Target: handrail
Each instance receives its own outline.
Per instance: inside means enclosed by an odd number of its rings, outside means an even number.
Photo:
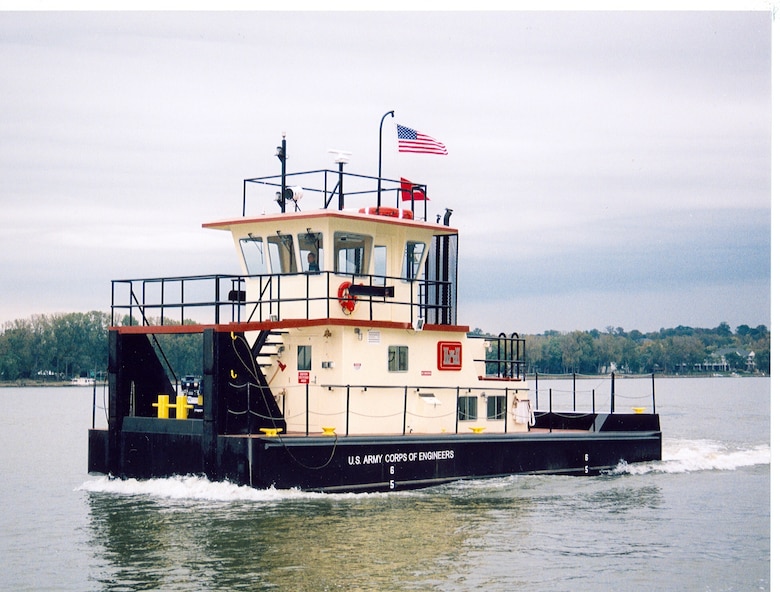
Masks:
[[[381,207],[381,196],[387,193],[394,197],[395,207],[398,208],[405,201],[403,197],[404,191],[401,180],[346,172],[342,170],[323,169],[295,172],[244,179],[242,215],[246,216],[247,204],[247,186],[260,185],[278,188],[296,186],[304,193],[312,193],[322,195],[322,209],[328,209],[334,195],[338,190],[341,203],[345,197],[357,198],[371,196],[371,201],[366,201],[355,206]],[[427,196],[427,185],[414,183],[412,189]],[[422,201],[423,210],[422,219],[427,222],[427,199]],[[378,195],[377,181],[385,183],[390,187],[383,187]],[[415,200],[408,200],[411,211],[415,214]],[[351,185],[351,189],[345,190],[347,184]],[[316,179],[321,175],[321,180]]]
[[[344,417],[345,435],[350,435],[350,416],[379,418],[402,417],[402,435],[407,434],[407,419],[411,417],[440,418],[451,416],[453,423],[453,432],[457,434],[463,421],[503,421],[503,433],[509,433],[508,419],[511,412],[509,397],[521,393],[529,393],[533,389],[528,386],[484,386],[480,385],[479,389],[466,389],[456,386],[420,385],[321,384],[321,387],[330,391],[343,391],[345,399],[343,408],[339,411],[330,411],[325,415],[329,417],[340,416]],[[363,412],[357,412],[352,409],[351,400],[355,393],[368,394],[373,390],[396,390],[402,399],[391,414],[386,409],[382,415],[368,415]],[[408,394],[421,393],[448,393],[456,398],[455,408],[443,415],[433,416],[427,415],[421,416],[408,410]],[[544,417],[560,418],[569,423],[573,421],[584,426],[591,426],[598,414],[614,414],[615,410],[597,412],[595,408],[591,411],[562,410],[554,407],[553,389],[549,389],[549,401],[547,409],[540,409],[538,399],[533,411],[537,418]],[[481,397],[485,395],[502,397],[504,402],[502,410],[494,417],[480,416],[473,418],[463,418],[458,401],[467,397]],[[312,411],[306,408],[306,434],[309,435],[309,424],[316,424],[312,416],[316,417],[324,414]],[[655,413],[655,405],[653,400],[653,413]]]
[[[380,417],[395,417],[400,414],[403,418],[401,435],[407,435],[407,417],[423,417],[431,419],[429,415],[421,416],[408,410],[408,398],[410,393],[431,392],[451,392],[458,401],[466,397],[475,397],[492,393],[503,398],[504,402],[503,410],[494,418],[482,417],[472,418],[476,421],[502,421],[504,425],[503,433],[509,433],[507,419],[510,413],[509,396],[528,391],[528,387],[520,386],[507,386],[485,387],[480,386],[479,395],[471,389],[464,389],[457,386],[415,385],[322,384],[321,386],[329,391],[338,390],[343,390],[345,394],[345,408],[337,414],[345,415],[345,435],[349,435],[349,419],[351,415],[362,417],[370,416],[350,410],[350,398],[353,391],[368,393],[373,389],[382,390],[397,390],[403,399],[398,412],[388,415],[386,414]],[[451,415],[454,422],[453,431],[458,434],[459,422],[473,420],[461,417],[461,410],[457,401],[454,411],[434,417],[443,418]],[[319,413],[307,411],[307,428],[306,433],[308,436],[309,415]]]
[[[550,395],[550,409],[552,409],[552,392],[560,392],[571,393],[572,399],[572,411],[577,413],[577,393],[586,392],[591,394],[591,412],[596,413],[596,398],[595,389],[587,390],[577,390],[577,379],[599,379],[603,382],[609,379],[610,383],[609,403],[610,407],[609,413],[615,413],[616,398],[631,400],[640,400],[647,399],[648,395],[639,395],[617,394],[616,378],[633,380],[650,378],[650,396],[652,407],[652,412],[656,414],[655,373],[645,374],[618,374],[612,371],[610,374],[588,375],[579,373],[563,374],[547,374],[535,373],[534,377],[536,400],[536,408],[539,409],[539,380],[560,380],[571,379],[572,383],[571,390],[549,389]]]
[[[489,344],[492,350],[493,342],[497,345],[495,357],[487,357],[483,359],[476,359],[473,361],[485,363],[485,371],[487,376],[511,379],[525,380],[527,367],[526,356],[526,341],[515,332],[509,337],[503,332],[496,337],[479,335],[474,337],[483,340]]]
[[[378,320],[374,305],[380,302],[383,306],[408,307],[408,322],[412,324],[419,318],[453,319],[452,304],[429,302],[421,296],[427,290],[452,291],[452,283],[428,279],[418,280],[388,276],[346,274],[326,271],[314,273],[243,275],[219,274],[112,280],[111,312],[112,324],[164,326],[193,323],[210,324],[240,323],[265,318],[281,319],[284,307],[301,306],[303,311],[285,315],[286,319],[331,318],[331,306],[339,297],[330,289],[346,280],[354,284],[365,283],[368,287],[389,286],[410,286],[408,299],[403,297],[397,288],[393,297],[375,291],[358,297],[368,304],[369,320]],[[258,287],[252,295],[247,292],[247,284],[255,281]],[[323,303],[322,307],[315,307],[317,302]],[[443,302],[453,302],[450,297]],[[304,287],[300,283],[301,279],[305,280]],[[178,289],[169,289],[172,284]]]

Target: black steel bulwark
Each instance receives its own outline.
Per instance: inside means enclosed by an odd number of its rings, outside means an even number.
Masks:
[[[498,434],[480,435],[402,436],[378,439],[367,437],[323,437],[225,438],[220,447],[224,456],[232,458],[234,470],[226,472],[223,477],[255,487],[300,488],[306,490],[331,492],[352,491],[386,491],[418,488],[465,479],[496,477],[520,474],[594,475],[613,468],[621,462],[642,462],[660,459],[660,432],[606,432],[601,434],[548,433],[516,435]]]
[[[286,424],[265,380],[252,355],[252,347],[241,334],[219,332],[209,329],[203,332],[203,362],[204,414],[202,420],[159,419],[155,405],[158,395],[165,394],[173,401],[176,393],[147,334],[124,334],[116,330],[109,331],[109,394],[107,430],[90,430],[88,471],[127,477],[157,477],[178,474],[197,473],[215,477],[223,473],[218,444],[219,436],[258,434],[261,428],[271,427],[285,431]]]
[[[356,436],[346,437],[234,436],[218,435],[214,452],[215,462],[209,470],[199,465],[199,458],[182,433],[163,434],[137,431],[124,438],[124,446],[134,448],[136,462],[127,462],[119,475],[124,477],[147,478],[193,473],[202,474],[215,481],[225,480],[258,488],[297,488],[310,491],[341,492],[387,491],[419,488],[458,480],[506,476],[517,474],[595,475],[612,468],[624,461],[632,463],[659,460],[661,455],[661,432],[539,433],[516,435],[496,434],[386,437],[382,439]],[[182,454],[175,465],[170,464],[170,451]],[[136,447],[150,439],[153,446],[141,450]],[[173,425],[183,422],[169,421]]]
[[[203,335],[203,366],[202,389],[204,407],[203,414],[203,431],[202,444],[203,472],[209,479],[217,480],[219,474],[217,449],[218,435],[218,427],[217,387],[219,363],[219,344],[217,340],[217,333],[212,329],[206,329]]]
[[[566,413],[545,411],[535,413],[535,428],[553,430],[583,430],[599,432],[642,431],[660,431],[660,420],[657,414],[636,413],[632,414],[608,413]]]

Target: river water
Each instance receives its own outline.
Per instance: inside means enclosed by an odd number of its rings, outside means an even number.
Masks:
[[[16,591],[217,591],[334,591],[703,590],[770,590],[770,382],[769,378],[656,379],[656,397],[664,434],[663,461],[621,468],[612,474],[589,477],[524,476],[460,483],[412,492],[337,495],[251,489],[194,478],[120,482],[86,474],[86,433],[92,421],[92,387],[0,389],[0,503],[0,589]]]

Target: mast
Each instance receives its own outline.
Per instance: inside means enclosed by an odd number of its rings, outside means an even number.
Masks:
[[[277,201],[283,214],[286,210],[285,204],[287,196],[286,179],[286,161],[287,157],[286,152],[286,134],[283,132],[281,146],[277,147],[277,156],[281,162],[281,190],[279,194],[277,194]]]

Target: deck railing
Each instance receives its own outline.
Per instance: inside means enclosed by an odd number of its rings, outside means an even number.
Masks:
[[[611,392],[608,398],[622,400],[619,410],[605,408],[607,404],[603,393],[596,397],[596,388],[587,392],[592,398],[592,407],[587,410],[569,409],[567,403],[560,404],[561,400],[565,401],[576,400],[577,391],[538,385],[537,379],[547,382],[544,377],[535,377],[534,382],[523,386],[489,386],[472,389],[453,387],[435,387],[356,385],[326,385],[328,391],[343,398],[343,408],[324,413],[309,409],[310,385],[301,385],[297,388],[305,388],[306,408],[294,416],[288,416],[282,406],[283,417],[272,417],[262,414],[262,419],[298,422],[307,436],[321,434],[324,426],[336,424],[339,434],[350,435],[350,423],[354,424],[356,417],[365,418],[364,410],[360,409],[360,399],[371,399],[372,392],[394,389],[398,394],[398,406],[388,415],[372,416],[372,420],[381,420],[388,424],[388,433],[408,434],[410,422],[416,419],[431,420],[441,413],[443,423],[449,431],[456,433],[469,432],[470,427],[485,426],[487,422],[503,422],[503,432],[508,432],[508,422],[513,420],[511,399],[516,395],[530,393],[536,418],[546,427],[561,424],[572,426],[589,424],[597,413],[637,413],[630,407],[652,404],[652,412],[656,413],[655,404],[654,375],[631,376],[651,380],[651,390],[618,394]],[[441,411],[434,409],[433,415],[422,415],[411,411],[409,403],[414,395],[419,396],[422,392],[442,399],[442,403],[447,403],[448,398],[455,399]],[[483,394],[500,398],[504,402],[495,409],[492,417],[487,414],[484,407],[474,416],[467,416],[468,409],[458,403],[461,399],[476,396],[481,399]],[[107,408],[98,404],[106,396],[104,383],[102,398],[97,396],[97,387],[93,387],[93,403],[92,428],[96,428],[96,412],[100,410],[107,415]],[[232,409],[231,413],[245,414],[248,426],[252,415],[259,416],[247,406],[246,409]],[[605,377],[589,376],[589,380],[598,380]],[[561,386],[556,379],[556,386]]]
[[[560,408],[560,399],[570,400],[572,413],[580,412],[594,413],[598,411],[605,412],[608,404],[610,413],[614,413],[619,402],[624,406],[628,406],[635,410],[644,410],[647,406],[651,406],[652,414],[656,412],[655,374],[619,374],[613,371],[609,374],[587,375],[576,373],[557,375],[535,373],[532,391],[534,395],[536,409],[548,408],[551,412],[557,404]],[[597,398],[597,389],[601,392],[606,391],[607,381],[609,389],[608,399],[603,395]],[[571,388],[565,387],[567,382],[571,382]],[[627,386],[633,381],[638,381],[630,387]],[[583,397],[588,402],[583,406]],[[621,388],[616,387],[619,381]],[[593,388],[594,382],[598,388]]]
[[[373,320],[397,320],[414,324],[420,319],[439,324],[451,324],[454,317],[451,283],[428,280],[414,280],[385,276],[360,276],[329,272],[249,275],[226,275],[222,274],[118,280],[112,280],[111,315],[113,325],[143,325],[152,326],[196,324],[209,325],[255,321],[332,318],[344,316],[338,293],[339,286],[345,282],[356,286],[354,298],[361,308],[354,318]],[[438,294],[439,298],[430,298],[430,294]]]
[[[281,192],[283,187],[298,190],[305,199],[324,209],[344,209],[349,201],[349,208],[392,206],[396,208],[405,207],[411,210],[415,219],[428,220],[428,200],[416,196],[427,195],[427,185],[415,183],[405,188],[400,179],[381,178],[374,176],[349,173],[343,170],[319,169],[305,171],[245,179],[242,209],[242,216],[246,216],[251,202],[256,203],[249,195],[252,188],[261,188],[260,192],[252,192],[260,195],[265,208],[269,191],[277,192],[277,199],[282,199]],[[297,199],[293,207],[298,208]],[[416,199],[410,199],[412,192]]]
[[[486,357],[482,359],[475,359],[474,362],[481,362],[485,364],[486,377],[497,379],[526,380],[526,340],[515,332],[508,336],[503,332],[496,336],[477,335],[472,337],[484,340],[487,346]]]
[[[530,394],[534,416],[530,426],[540,429],[560,429],[593,430],[598,416],[618,414],[640,415],[650,404],[655,415],[654,390],[637,394],[619,395],[592,390],[593,408],[579,411],[568,406],[572,393],[566,393],[567,397],[552,397],[557,388],[535,388],[532,383],[523,382],[504,385],[482,385],[478,388],[450,386],[429,386],[399,385],[391,386],[330,384],[320,385],[326,392],[311,393],[312,385],[286,386],[287,392],[292,388],[305,389],[303,396],[304,403],[296,413],[290,414],[282,403],[282,416],[274,418],[255,413],[249,409],[232,409],[231,413],[246,414],[248,431],[252,414],[267,420],[286,421],[289,432],[310,435],[319,435],[330,430],[341,435],[358,435],[378,432],[403,435],[417,433],[469,433],[473,431],[509,433],[514,422],[514,398],[523,399]],[[390,407],[384,407],[380,415],[375,409],[376,394],[381,391],[383,399],[394,395],[396,403]],[[338,405],[328,404],[326,409],[315,409],[314,401],[321,401],[323,397],[336,397]],[[434,399],[422,414],[415,401],[425,398]],[[624,399],[617,408],[609,403],[616,398]],[[415,423],[426,427],[424,432],[415,431]],[[361,431],[360,425],[370,425],[370,432]]]
[[[439,424],[435,433],[460,433],[475,429],[481,431],[489,424],[501,426],[500,432],[509,432],[509,422],[513,421],[511,404],[514,396],[527,397],[528,390],[524,383],[511,386],[488,386],[477,389],[460,387],[399,385],[393,386],[365,385],[322,385],[328,395],[317,393],[316,397],[320,399],[324,396],[341,398],[341,406],[329,406],[328,412],[311,409],[311,404],[315,399],[309,384],[298,386],[304,389],[304,406],[298,414],[278,418],[262,417],[266,419],[286,420],[289,429],[293,432],[302,432],[307,435],[320,434],[325,430],[332,429],[343,436],[365,433],[353,427],[369,418],[371,427],[370,433],[397,433],[403,435],[415,433],[415,422],[419,420],[430,428],[431,422]],[[397,403],[390,411],[386,410],[380,416],[375,413],[372,393],[382,391],[384,398],[388,396],[387,391],[394,391],[397,396]],[[420,413],[413,410],[415,398],[436,400],[436,402],[425,402],[424,407],[430,406],[429,413]],[[492,408],[485,402],[492,397],[496,398]],[[472,406],[464,403],[471,399],[476,403]],[[283,405],[282,412],[286,413]]]

